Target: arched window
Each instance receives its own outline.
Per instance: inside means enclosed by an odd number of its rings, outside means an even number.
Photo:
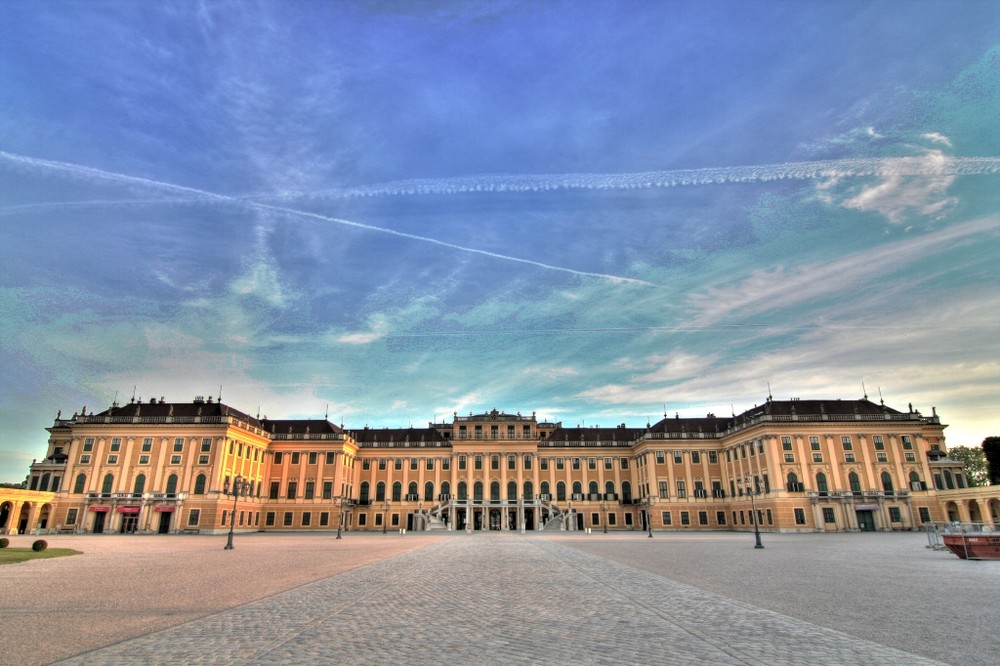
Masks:
[[[622,499],[625,501],[630,501],[632,498],[632,491],[630,482],[626,481],[622,481]]]
[[[206,477],[204,474],[200,474],[195,478],[194,493],[200,495],[205,494],[206,490]]]
[[[548,481],[542,481],[540,484],[540,494],[546,496],[550,496],[550,489]]]
[[[881,475],[881,479],[884,492],[894,492],[893,483],[891,475],[887,471],[883,471]]]
[[[140,473],[135,479],[134,484],[133,490],[133,494],[142,494],[144,491],[146,479],[145,475]]]
[[[498,481],[493,481],[490,485],[490,501],[500,501],[500,485]]]
[[[73,493],[81,493],[85,492],[86,482],[86,474],[80,473],[76,478]]]
[[[614,482],[610,480],[605,482],[605,493],[608,495],[615,495],[615,489]]]
[[[401,501],[402,497],[402,486],[401,482],[397,481],[393,483],[392,490],[392,501]]]
[[[828,487],[826,475],[822,472],[818,472],[816,475],[817,491],[824,493],[828,493]]]
[[[787,490],[790,492],[794,492],[801,491],[802,489],[797,476],[795,472],[789,472],[787,476]]]
[[[458,484],[458,500],[468,500],[468,492],[467,483],[464,481],[460,481]]]
[[[375,501],[381,502],[386,499],[386,489],[385,482],[379,481],[376,485],[376,494]]]
[[[599,494],[599,486],[597,481],[592,481],[589,482],[588,490],[589,494],[594,495]]]
[[[919,474],[915,471],[911,471],[909,475],[910,486],[911,490],[919,491],[923,489],[923,485],[920,478]]]
[[[476,481],[474,485],[474,494],[473,499],[477,501],[482,501],[484,489],[482,481]]]
[[[433,482],[429,481],[425,483],[424,490],[424,501],[432,501],[434,497],[433,491],[434,489]]]
[[[563,481],[559,481],[556,486],[557,500],[562,501],[566,501],[566,485]]]
[[[573,488],[572,493],[575,495],[582,495],[582,483],[578,481],[573,481]]]
[[[444,481],[441,485],[441,494],[445,496],[450,496],[450,482]]]
[[[850,488],[853,493],[859,493],[862,491],[859,478],[857,474],[853,470],[849,475],[849,480]]]
[[[418,497],[418,485],[416,481],[411,481],[408,485],[408,495],[414,498]]]
[[[362,504],[367,504],[369,500],[370,486],[369,482],[365,481],[361,483],[359,493],[359,499]]]
[[[165,492],[168,494],[174,494],[177,492],[177,488],[178,478],[176,474],[171,474],[168,478]]]
[[[517,485],[515,481],[509,481],[507,485],[507,500],[517,500]]]
[[[523,497],[528,500],[534,499],[533,484],[531,481],[525,481],[523,485]]]
[[[114,475],[108,472],[104,477],[101,490],[102,494],[111,494],[114,483]]]

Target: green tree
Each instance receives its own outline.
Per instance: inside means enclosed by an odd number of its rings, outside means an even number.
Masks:
[[[985,438],[981,446],[984,452],[988,468],[988,476],[990,484],[995,485],[1000,485],[1000,437],[995,436]]]
[[[986,453],[982,447],[973,447],[960,446],[948,448],[948,458],[963,461],[965,474],[969,487],[976,487],[990,485]]]

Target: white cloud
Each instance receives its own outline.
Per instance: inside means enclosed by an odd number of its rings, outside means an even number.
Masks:
[[[939,143],[947,146],[952,148],[952,143],[950,139],[945,135],[938,132],[930,132],[922,135],[922,139],[923,138],[935,143]]]
[[[940,170],[941,175],[930,175],[908,176],[897,174],[883,175],[879,184],[862,188],[860,192],[840,204],[845,207],[865,211],[874,211],[883,215],[893,223],[903,223],[910,215],[935,216],[956,203],[956,198],[947,196],[947,191],[956,178],[950,174],[952,159],[938,150],[928,150],[924,155],[897,159],[902,172],[912,170],[933,172]]]
[[[368,320],[368,331],[362,331],[351,333],[345,333],[336,338],[337,342],[342,344],[357,345],[363,345],[370,344],[385,337],[390,332],[390,325],[388,317],[381,313],[377,313],[370,316]]]

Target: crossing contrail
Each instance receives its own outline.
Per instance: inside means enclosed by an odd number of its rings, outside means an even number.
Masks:
[[[268,213],[279,213],[292,216],[308,218],[399,237],[482,256],[529,265],[540,268],[572,274],[576,276],[598,278],[618,283],[655,286],[647,281],[622,276],[577,270],[504,254],[469,247],[437,239],[329,216],[222,194],[176,184],[102,170],[75,164],[41,159],[0,151],[0,158],[20,168],[57,171],[72,176],[88,180],[108,182],[191,195],[202,200],[229,203]]]

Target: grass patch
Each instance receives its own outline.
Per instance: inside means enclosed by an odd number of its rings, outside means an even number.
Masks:
[[[0,549],[0,565],[17,563],[31,560],[42,559],[47,559],[82,554],[81,551],[65,548],[49,548],[43,551],[36,552],[29,548],[10,548]]]

